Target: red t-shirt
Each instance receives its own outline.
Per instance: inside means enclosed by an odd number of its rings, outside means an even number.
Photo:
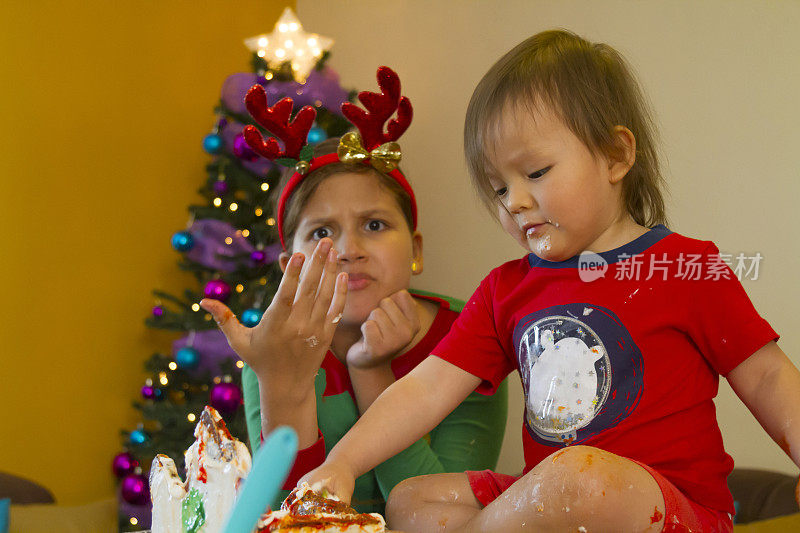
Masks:
[[[734,513],[733,502],[725,482],[734,462],[724,450],[712,400],[718,391],[718,379],[777,336],[768,323],[759,316],[732,270],[720,260],[717,248],[711,242],[689,239],[658,225],[628,245],[600,254],[583,254],[563,262],[548,262],[533,255],[501,265],[484,279],[445,338],[432,353],[484,380],[478,392],[491,393],[512,370],[519,370],[527,405],[522,427],[526,473],[556,449],[573,444],[590,445],[645,463],[661,473],[693,500],[711,508]],[[593,280],[603,269],[607,266],[604,276]]]

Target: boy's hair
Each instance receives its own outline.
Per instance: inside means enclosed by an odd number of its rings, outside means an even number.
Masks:
[[[409,194],[392,178],[386,175],[369,165],[335,162],[324,166],[306,176],[294,190],[287,200],[283,221],[284,237],[287,251],[291,251],[296,230],[299,224],[301,212],[316,190],[320,183],[332,176],[344,173],[371,174],[378,179],[380,185],[387,190],[397,202],[409,227],[409,231],[413,232],[413,224],[412,203]],[[313,158],[336,152],[339,144],[339,137],[327,139],[314,147]],[[285,172],[281,178],[278,193],[273,197],[276,204],[283,190],[295,171],[292,167]],[[277,213],[277,204],[273,210]]]
[[[621,125],[630,129],[636,140],[636,161],[622,182],[623,201],[627,210],[638,224],[648,227],[666,222],[664,202],[661,190],[665,182],[660,172],[655,140],[655,128],[644,98],[627,62],[615,49],[603,43],[592,43],[567,30],[551,30],[534,35],[515,47],[496,62],[480,81],[472,95],[465,118],[464,141],[465,153],[470,174],[480,197],[495,215],[497,197],[488,180],[492,167],[488,153],[497,141],[497,126],[507,106],[522,103],[533,109],[541,103],[556,112],[567,126],[592,152],[612,156],[620,147],[615,144],[614,126]]]

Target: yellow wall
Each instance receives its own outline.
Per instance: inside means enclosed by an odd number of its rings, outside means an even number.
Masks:
[[[249,54],[241,39],[270,30],[283,8],[296,2],[283,0],[251,0],[232,2],[110,2],[99,0],[72,2],[11,0],[0,3],[0,155],[1,196],[0,221],[0,333],[2,365],[0,372],[0,469],[35,479],[51,489],[61,503],[80,503],[113,494],[114,483],[109,462],[120,449],[119,429],[133,425],[138,418],[129,403],[136,398],[144,375],[141,363],[158,348],[167,348],[170,336],[148,330],[142,323],[153,304],[150,291],[156,287],[174,291],[189,280],[180,273],[168,239],[187,222],[186,206],[198,199],[195,192],[204,179],[207,156],[201,151],[201,140],[214,123],[213,108],[226,75],[249,69]]]

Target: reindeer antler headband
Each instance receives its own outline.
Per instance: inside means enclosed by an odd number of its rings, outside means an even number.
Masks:
[[[294,166],[296,170],[284,188],[279,199],[277,221],[281,246],[286,249],[283,227],[286,203],[291,194],[308,173],[335,162],[368,164],[395,180],[410,196],[413,230],[417,225],[417,208],[413,190],[397,166],[402,157],[400,147],[395,141],[403,134],[410,124],[413,113],[411,104],[407,97],[401,95],[400,81],[398,75],[388,67],[382,66],[377,70],[377,80],[381,93],[363,91],[357,96],[366,111],[346,101],[340,108],[345,116],[361,133],[349,132],[342,136],[337,152],[313,158],[313,147],[305,143],[317,112],[308,105],[299,110],[293,121],[289,122],[293,106],[291,98],[284,98],[270,108],[267,103],[266,92],[260,84],[252,86],[245,97],[246,107],[255,121],[268,131],[284,142],[283,151],[272,136],[265,141],[257,128],[251,125],[244,127],[243,134],[246,142],[259,155],[285,166]],[[389,120],[396,111],[397,118]],[[382,128],[387,121],[386,132]]]

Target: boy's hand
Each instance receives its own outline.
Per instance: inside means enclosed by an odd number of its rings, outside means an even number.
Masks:
[[[420,330],[420,324],[417,306],[412,296],[405,290],[401,290],[382,300],[377,308],[372,311],[367,319],[361,326],[362,337],[349,350],[346,357],[347,365],[362,369],[371,368],[389,362],[411,342]]]
[[[303,271],[304,255],[295,253],[290,260],[275,296],[256,327],[249,328],[242,325],[227,306],[216,300],[204,299],[199,304],[213,316],[232,348],[255,372],[259,379],[271,385],[268,389],[287,397],[297,391],[313,390],[313,379],[328,349],[345,303],[347,288],[347,274],[337,275],[337,254],[330,239],[321,239]]]
[[[298,486],[304,482],[308,483],[312,490],[326,497],[334,496],[343,502],[349,505],[351,500],[355,481],[355,476],[351,469],[341,462],[327,460],[321,466],[313,470],[301,478],[298,483]],[[329,494],[324,494],[325,490]]]

